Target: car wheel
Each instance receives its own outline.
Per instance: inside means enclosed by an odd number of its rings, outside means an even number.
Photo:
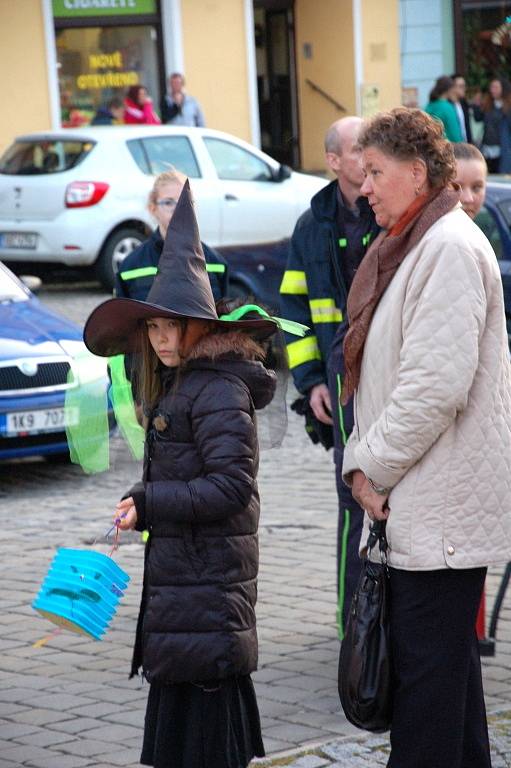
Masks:
[[[144,234],[135,228],[123,228],[112,233],[105,243],[98,258],[95,266],[96,270],[96,275],[105,288],[112,290],[114,285],[114,277],[121,263],[126,257],[130,253],[144,241]]]

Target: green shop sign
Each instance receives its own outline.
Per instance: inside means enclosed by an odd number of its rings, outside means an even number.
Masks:
[[[57,18],[68,18],[108,16],[116,16],[146,14],[152,14],[156,13],[156,0],[53,0],[53,16]]]

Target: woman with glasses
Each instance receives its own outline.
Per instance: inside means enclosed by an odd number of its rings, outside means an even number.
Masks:
[[[156,274],[165,236],[186,178],[179,171],[169,170],[156,177],[148,202],[148,209],[158,225],[149,238],[127,256],[121,264],[115,278],[115,286],[114,291],[116,296],[145,301]],[[219,300],[227,295],[228,279],[226,261],[217,253],[202,242],[209,277],[215,301]]]

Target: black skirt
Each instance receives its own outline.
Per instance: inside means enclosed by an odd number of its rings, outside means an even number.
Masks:
[[[147,704],[141,764],[157,768],[245,768],[253,757],[261,757],[265,755],[262,739],[258,706],[251,677],[247,675],[199,685],[190,683],[168,684],[151,683]]]

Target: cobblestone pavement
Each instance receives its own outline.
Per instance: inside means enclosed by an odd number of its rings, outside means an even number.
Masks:
[[[0,466],[0,501],[2,513],[2,556],[0,562],[0,768],[31,766],[35,768],[109,768],[138,766],[147,684],[127,678],[139,599],[142,565],[142,548],[137,534],[123,535],[116,560],[133,578],[110,631],[101,643],[64,631],[38,649],[32,644],[52,629],[30,606],[57,546],[88,547],[108,526],[114,504],[140,471],[138,467],[119,461],[114,472],[96,477],[85,477],[77,467],[40,461],[21,462]],[[260,663],[255,679],[268,758],[262,764],[287,765],[298,768],[385,766],[388,745],[386,736],[366,736],[347,723],[340,710],[336,687],[338,644],[335,625],[336,500],[330,457],[307,440],[300,421],[292,414],[283,447],[262,453],[260,476],[262,507],[260,539],[261,555],[258,612]],[[484,675],[495,768],[511,766],[511,610],[509,595],[499,622],[497,656],[484,661]],[[82,284],[62,290],[57,285],[40,293],[41,300],[80,322],[106,294],[93,285]],[[498,570],[489,577],[487,594],[490,607],[500,578]]]

